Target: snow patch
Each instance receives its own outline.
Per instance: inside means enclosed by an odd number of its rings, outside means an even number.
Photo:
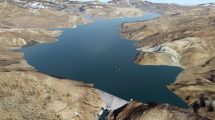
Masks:
[[[26,7],[28,7],[36,9],[49,8],[46,6],[42,4],[44,3],[38,2],[31,2],[27,4]]]

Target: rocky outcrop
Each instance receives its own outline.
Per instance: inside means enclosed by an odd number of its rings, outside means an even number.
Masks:
[[[215,47],[215,37],[214,18],[215,16],[213,4],[208,5],[203,5],[188,7],[177,7],[181,10],[176,14],[166,15],[153,20],[147,21],[142,21],[130,23],[126,23],[122,24],[122,36],[128,39],[137,41],[137,46],[140,52],[137,56],[135,62],[139,64],[146,65],[164,65],[177,66],[185,69],[177,78],[175,82],[168,86],[168,88],[180,97],[187,102],[194,112],[212,119],[215,119],[215,97],[214,99],[215,91],[214,74],[215,68],[214,64],[215,62],[214,55]]]
[[[108,115],[107,120],[213,120],[206,117],[201,116],[192,112],[192,111],[180,109],[180,108],[175,107],[165,104],[157,105],[159,104],[151,103],[145,104],[138,102],[134,101],[112,112]]]
[[[203,63],[203,64],[192,67],[185,70],[178,76],[176,82],[168,86],[170,90],[171,90],[179,96],[185,101],[189,104],[194,111],[201,114],[205,114],[210,117],[214,119],[215,113],[215,71],[215,59],[214,57]]]

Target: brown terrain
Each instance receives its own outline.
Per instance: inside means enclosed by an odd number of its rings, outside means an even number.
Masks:
[[[100,99],[99,94],[95,92],[94,88],[90,85],[83,83],[70,80],[60,79],[43,74],[35,70],[34,68],[27,64],[23,57],[22,53],[13,51],[12,49],[39,43],[47,43],[55,41],[56,37],[60,35],[62,31],[52,31],[44,29],[46,28],[54,28],[71,27],[78,24],[83,24],[86,22],[82,17],[68,13],[53,11],[48,9],[34,10],[30,10],[18,7],[14,5],[0,3],[0,29],[0,79],[0,114],[1,120],[54,120],[52,119],[61,120],[68,120],[73,119],[84,120],[89,119],[93,120],[98,119],[98,114],[100,110],[104,105],[103,101]]]
[[[31,46],[40,43],[46,43],[55,42],[57,37],[62,33],[62,31],[56,30],[51,30],[48,28],[71,28],[77,25],[90,22],[82,16],[92,13],[88,12],[80,12],[79,10],[81,6],[91,6],[90,10],[95,11],[98,9],[89,3],[84,3],[80,2],[76,3],[69,2],[68,0],[42,0],[38,1],[34,0],[22,0],[18,1],[12,0],[0,0],[0,119],[3,120],[74,120],[95,120],[99,118],[99,113],[105,105],[99,94],[95,90],[92,85],[76,81],[52,77],[44,74],[36,70],[25,61],[22,53],[14,51],[14,49]],[[117,9],[122,9],[119,13],[125,13],[129,16],[134,16],[144,14],[140,10],[128,8],[119,8],[109,5],[109,13]],[[115,14],[112,16],[108,16],[109,18],[116,17],[121,17],[126,14]],[[101,8],[100,12],[102,12]]]
[[[3,28],[47,28],[67,28],[77,24],[81,24],[86,23],[86,20],[81,17],[77,15],[72,13],[68,13],[57,11],[53,11],[50,9],[26,9],[18,7],[14,5],[5,3],[1,3],[0,6],[0,15],[1,13],[0,20],[0,27]]]
[[[110,113],[107,118],[109,120],[213,120],[206,117],[203,117],[192,112],[193,111],[186,110],[176,107],[171,106],[166,104],[159,104],[151,103],[145,104],[138,102],[132,101],[134,102],[130,102],[129,104],[122,107]]]
[[[86,9],[85,14],[89,16],[103,18],[109,18],[126,17],[132,17],[141,16],[143,15],[143,11],[139,9],[133,8],[117,7],[118,6],[108,5],[95,5],[97,6],[93,5],[95,6],[87,6]],[[95,9],[96,8],[98,9]]]
[[[105,104],[93,87],[93,85],[75,81],[51,77],[36,70],[25,61],[22,53],[13,51],[17,48],[25,47],[40,43],[48,43],[56,41],[56,38],[63,32],[55,30],[47,30],[50,28],[70,28],[80,24],[85,24],[89,22],[82,15],[89,15],[95,17],[114,18],[118,17],[139,16],[144,13],[138,9],[125,6],[121,7],[115,3],[105,4],[100,4],[76,2],[69,2],[66,0],[54,0],[56,1],[44,0],[39,1],[31,0],[23,0],[19,1],[11,0],[0,0],[0,90],[0,119],[5,120],[96,120],[101,109]],[[213,5],[207,6],[183,7],[176,5],[153,4],[141,1],[141,3],[134,5],[139,8],[146,4],[157,7],[155,11],[161,11],[165,16],[149,21],[142,21],[131,23],[124,23],[122,26],[122,34],[126,39],[136,40],[140,51],[135,62],[139,64],[150,65],[166,65],[177,66],[185,69],[178,77],[175,83],[168,86],[170,90],[174,92],[190,105],[194,109],[187,110],[163,104],[159,105],[150,103],[146,104],[136,102],[132,102],[110,113],[107,119],[114,120],[173,120],[210,120],[214,119],[215,113],[214,111],[215,107],[215,86],[214,82],[215,70],[215,63],[214,48],[215,50],[214,35],[215,31],[214,26],[214,19],[215,15]],[[174,12],[164,12],[167,10],[174,10]],[[84,8],[83,11],[79,11],[80,7]]]
[[[129,115],[133,116],[137,115],[134,120],[149,120],[148,115],[154,116],[154,118],[150,118],[150,120],[200,120],[215,119],[215,46],[215,14],[214,3],[209,5],[203,5],[188,7],[185,10],[184,7],[177,7],[177,14],[171,14],[167,13],[160,17],[153,20],[145,21],[141,21],[130,23],[126,23],[122,24],[122,36],[130,40],[136,40],[138,48],[140,52],[137,56],[135,62],[144,65],[160,65],[177,66],[183,68],[184,70],[177,78],[175,82],[167,87],[176,94],[188,104],[193,112],[204,117],[198,119],[192,116],[186,117],[186,115],[179,115],[180,111],[176,112],[171,107],[167,107],[164,114],[163,110],[156,106],[149,110],[144,109],[139,111],[140,107],[136,108],[136,104],[130,103],[125,108],[121,108],[118,110],[117,114],[112,112],[109,116],[109,120],[115,120],[128,119],[124,116]],[[178,115],[184,117],[178,119]],[[131,106],[135,108],[130,108]]]

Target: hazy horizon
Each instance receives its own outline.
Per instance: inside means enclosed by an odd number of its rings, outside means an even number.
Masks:
[[[174,3],[179,4],[190,5],[194,5],[206,3],[214,3],[215,1],[213,0],[147,0],[147,1],[159,3]]]
[[[172,3],[186,5],[194,5],[206,3],[212,3],[213,2],[214,4],[215,1],[213,0],[145,0],[148,1],[158,3]],[[111,1],[109,0],[101,0],[99,1],[106,2]],[[82,1],[92,1],[90,0],[79,0]],[[73,0],[75,1],[77,0]]]

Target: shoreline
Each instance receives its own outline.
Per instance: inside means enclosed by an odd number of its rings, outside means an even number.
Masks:
[[[152,65],[154,64],[159,65],[176,66],[182,68],[183,70],[177,77],[174,83],[167,86],[167,88],[178,96],[189,105],[194,112],[207,117],[213,119],[215,114],[214,109],[215,107],[213,103],[215,99],[214,86],[215,88],[214,79],[214,68],[215,64],[214,52],[213,52],[215,48],[214,43],[214,29],[212,26],[214,23],[209,19],[214,16],[213,12],[214,8],[211,6],[204,6],[200,5],[196,6],[186,8],[186,10],[183,6],[181,10],[179,5],[177,8],[178,14],[169,15],[161,16],[160,18],[149,21],[135,22],[127,23],[123,24],[121,33],[124,38],[135,41],[140,50],[141,50],[135,61],[137,64],[144,65]],[[173,7],[169,6],[166,10]],[[202,18],[203,14],[205,16]]]
[[[55,33],[57,32],[48,30],[48,28],[61,28],[76,27],[80,24],[85,24],[86,20],[81,16],[60,11],[52,11],[48,9],[40,9],[36,12],[29,11],[29,8],[24,8],[9,4],[0,4],[0,12],[2,12],[0,27],[0,83],[2,96],[0,108],[0,117],[3,119],[61,119],[69,119],[73,118],[82,119],[98,119],[98,114],[105,105],[104,101],[96,90],[93,85],[73,80],[56,78],[42,73],[37,70],[27,63],[23,56],[23,53],[11,51],[11,49],[21,47],[28,44],[32,45],[36,42],[40,44],[52,42],[60,35]],[[168,86],[167,88],[187,102],[193,109],[192,115],[200,114],[209,118],[213,118],[215,114],[214,111],[214,101],[215,97],[214,91],[215,59],[214,54],[215,44],[213,39],[215,31],[211,24],[214,24],[212,17],[214,16],[213,9],[210,5],[208,10],[201,6],[184,8],[185,12],[178,6],[174,6],[174,10],[182,12],[173,15],[169,15],[148,21],[127,23],[122,24],[122,31],[125,39],[132,40],[142,40],[138,42],[139,46],[148,46],[150,49],[161,44],[167,47],[163,48],[159,48],[163,52],[152,52],[142,53],[136,62],[142,64],[155,64],[174,65],[185,68],[178,76],[175,82]],[[147,106],[161,110],[172,107],[163,105],[145,104],[132,102],[126,105],[122,108],[138,105],[141,109]],[[96,9],[91,6],[86,6],[90,15],[102,17],[105,14],[96,14]],[[179,54],[175,57],[168,54],[173,51],[172,50]],[[107,12],[107,13],[116,9],[116,5]],[[202,18],[201,14],[207,12],[206,17]],[[122,17],[128,15],[121,10]],[[140,10],[130,10],[139,14]],[[118,13],[106,17],[116,17]],[[99,9],[101,13],[104,13],[104,9]],[[7,9],[10,13],[4,14]],[[164,11],[173,7],[169,6]],[[191,16],[188,20],[185,16]],[[20,13],[24,17],[19,17]],[[175,110],[180,113],[179,109]],[[11,10],[15,10],[15,14]],[[47,15],[49,17],[42,17]],[[145,35],[143,38],[141,34]],[[30,20],[30,22],[25,22]]]
[[[166,85],[163,87],[168,88],[166,87],[165,86],[169,84],[166,84]],[[175,80],[174,78],[173,82]],[[154,66],[156,65],[151,65]],[[167,66],[170,67],[172,66]],[[141,16],[140,18],[142,18]],[[120,17],[119,19],[121,19]],[[81,81],[80,79],[79,81]],[[169,104],[171,104],[170,102]],[[177,106],[176,104],[175,106]],[[136,18],[136,17],[135,16],[135,18]],[[53,75],[52,74],[52,76],[53,76]],[[60,76],[60,78],[61,78],[61,77]],[[180,105],[180,107],[181,107],[181,106]],[[187,108],[187,107],[186,106],[186,108]]]
[[[2,96],[0,102],[5,104],[0,104],[0,115],[2,119],[50,119],[69,119],[74,118],[86,120],[93,120],[98,119],[98,115],[100,111],[105,105],[104,101],[101,99],[99,94],[92,85],[78,81],[65,79],[56,78],[38,71],[33,67],[29,65],[23,57],[23,53],[16,51],[12,51],[15,49],[20,48],[34,41],[39,42],[36,44],[41,44],[55,42],[56,38],[60,35],[60,31],[56,35],[56,30],[52,31],[48,30],[50,28],[68,28],[74,29],[77,25],[86,24],[85,20],[80,16],[58,11],[51,11],[48,9],[40,9],[31,13],[28,8],[23,8],[10,4],[0,4],[3,7],[0,12],[4,13],[8,9],[13,9],[17,11],[15,15],[12,11],[11,13],[3,14],[1,18],[6,21],[10,16],[17,21],[7,21],[11,24],[0,23],[1,32],[0,33],[0,78],[0,83]],[[26,18],[33,21],[25,23]],[[49,13],[47,17],[40,17],[48,13],[45,12]],[[22,14],[23,18],[17,17],[17,15]],[[8,28],[8,32],[5,28]]]

